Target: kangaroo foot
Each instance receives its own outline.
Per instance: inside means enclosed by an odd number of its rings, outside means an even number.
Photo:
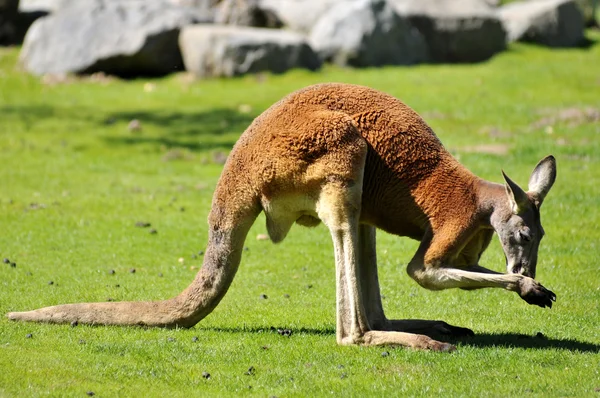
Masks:
[[[449,343],[437,341],[425,335],[401,332],[387,331],[368,331],[363,336],[361,344],[369,346],[394,345],[409,347],[414,349],[435,351],[438,352],[451,352],[456,350],[455,346]]]

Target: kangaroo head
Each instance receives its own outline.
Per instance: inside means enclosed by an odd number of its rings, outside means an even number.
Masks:
[[[541,224],[540,209],[542,202],[555,181],[556,175],[556,163],[553,156],[548,156],[540,161],[531,174],[528,185],[528,193],[502,172],[505,180],[506,198],[502,205],[496,207],[493,216],[495,218],[494,227],[500,239],[506,259],[507,273],[521,274],[535,279],[538,250],[540,242],[544,235],[544,230]]]

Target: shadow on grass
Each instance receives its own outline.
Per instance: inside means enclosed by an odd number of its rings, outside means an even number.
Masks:
[[[494,347],[519,348],[548,349],[560,349],[572,351],[585,352],[600,353],[600,345],[587,342],[569,339],[554,339],[539,335],[534,336],[512,333],[478,333],[473,337],[453,341],[461,346],[469,346],[481,348]]]
[[[335,335],[335,328],[331,327],[315,328],[308,328],[304,327],[298,328],[290,328],[285,326],[257,327],[239,326],[241,327],[231,327],[227,328],[217,327],[211,327],[201,328],[205,331],[224,333],[273,333],[282,334],[291,332],[291,334],[302,334],[324,336]]]
[[[47,119],[57,117],[57,111],[55,107],[47,105],[9,105],[7,106],[0,106],[0,117],[3,121],[10,120],[17,120],[24,124],[28,129],[35,125],[38,122]]]
[[[460,346],[468,346],[480,348],[498,347],[513,348],[554,349],[560,349],[581,352],[600,353],[600,345],[587,342],[569,339],[554,339],[543,336],[534,336],[512,333],[477,333],[474,337],[455,338],[451,338],[447,336],[431,336],[442,341],[447,341]],[[293,334],[304,334],[322,336],[335,336],[335,328],[331,327],[317,328],[296,328],[290,329],[284,326],[274,327],[255,327],[241,326],[239,327],[222,328],[216,327],[201,328],[206,331],[225,333],[273,333],[284,334],[289,330]]]
[[[104,120],[105,125],[120,122],[128,123],[133,120],[138,120],[144,129],[148,126],[156,127],[161,132],[157,134],[140,134],[121,137],[106,137],[106,141],[112,144],[134,145],[139,144],[153,144],[159,147],[184,148],[194,151],[199,151],[233,146],[236,140],[254,119],[253,115],[243,113],[227,108],[221,108],[194,112],[177,112],[148,110],[112,113],[107,115]],[[202,137],[213,136],[212,140],[207,140]],[[227,137],[218,138],[227,135]]]
[[[166,104],[163,110],[148,109],[113,112],[101,112],[88,107],[77,107],[42,105],[26,105],[4,106],[0,107],[0,118],[9,118],[20,121],[29,129],[33,128],[37,123],[50,119],[59,119],[66,124],[70,121],[84,121],[92,125],[110,126],[118,123],[127,125],[134,119],[138,120],[142,130],[138,133],[116,135],[112,133],[103,137],[104,141],[110,145],[150,145],[159,148],[183,148],[193,151],[199,151],[215,149],[230,149],[244,130],[249,126],[255,115],[241,112],[235,109],[223,108],[184,112],[174,111]],[[80,124],[77,128],[84,128]]]

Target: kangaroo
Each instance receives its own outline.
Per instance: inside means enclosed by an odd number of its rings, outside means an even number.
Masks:
[[[336,337],[339,345],[397,345],[437,351],[452,351],[456,346],[432,338],[438,335],[462,336],[474,334],[470,329],[450,325],[442,321],[416,320],[390,320],[384,315],[378,279],[376,253],[376,228],[421,241],[419,246],[406,271],[422,287],[433,290],[460,288],[465,290],[493,287],[514,291],[529,304],[550,308],[557,296],[535,280],[538,248],[544,233],[540,220],[540,208],[556,177],[556,163],[553,155],[543,158],[532,171],[527,193],[503,173],[505,184],[497,184],[478,178],[451,156],[431,129],[417,113],[396,98],[373,89],[356,85],[331,83],[310,86],[289,95],[273,105],[254,120],[232,149],[217,185],[208,219],[209,239],[202,267],[191,285],[175,297],[164,301],[87,303],[58,305],[25,312],[10,312],[7,317],[14,320],[61,323],[171,327],[192,327],[209,314],[225,295],[237,271],[248,231],[261,211],[265,212],[268,235],[275,244],[282,241],[294,223],[311,228],[324,221],[333,239],[336,273]],[[506,258],[506,275],[479,266],[479,260],[495,231],[498,235]]]

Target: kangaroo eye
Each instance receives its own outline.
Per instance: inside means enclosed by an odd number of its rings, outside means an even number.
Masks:
[[[523,230],[518,230],[516,233],[517,240],[520,242],[529,242],[533,239],[532,238],[530,231],[527,229],[521,229]]]

